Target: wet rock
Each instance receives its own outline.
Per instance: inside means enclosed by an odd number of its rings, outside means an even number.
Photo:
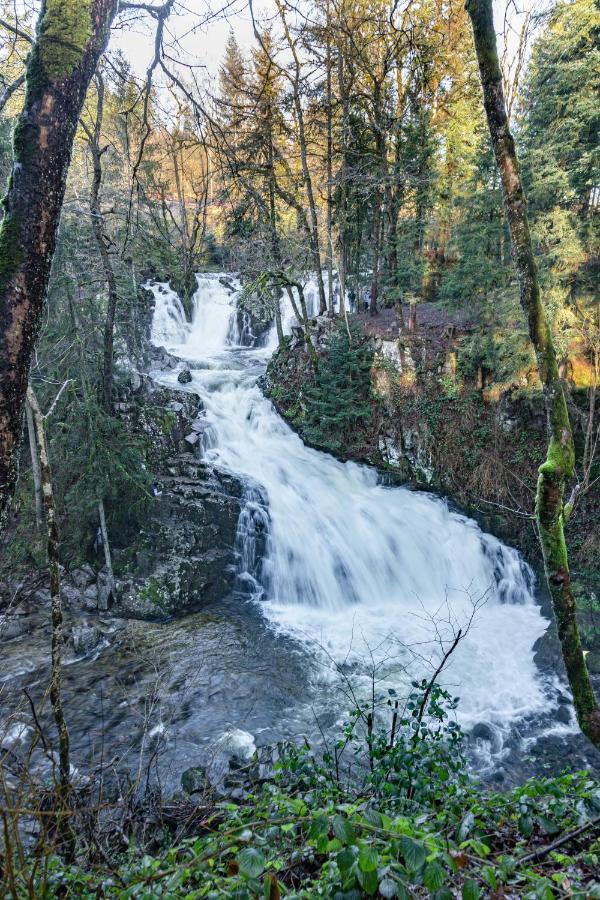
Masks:
[[[244,505],[244,484],[230,473],[196,459],[188,453],[170,459],[165,467],[166,473],[156,480],[161,494],[155,498],[147,528],[141,533],[134,554],[137,563],[128,582],[119,586],[117,606],[121,614],[137,618],[155,619],[192,612],[230,593],[235,584],[237,555],[236,540],[241,509]]]
[[[184,771],[181,777],[181,785],[183,790],[190,796],[197,793],[204,793],[210,785],[206,776],[206,769],[202,766],[194,766]]]
[[[77,569],[73,570],[69,573],[69,577],[73,584],[82,591],[94,582],[96,578],[96,574],[90,565],[85,565]]]
[[[101,570],[98,574],[97,585],[97,608],[104,611],[108,610],[113,592],[114,584],[109,572],[105,570]]]
[[[179,365],[179,361],[174,357],[163,347],[152,347],[151,351],[150,362],[151,368],[171,369],[175,368]]]
[[[572,709],[570,705],[565,704],[561,704],[558,709],[555,717],[558,722],[565,724],[570,724],[572,720]]]
[[[141,389],[142,385],[142,379],[141,374],[134,370],[130,370],[129,375],[129,382],[131,390],[135,393]]]
[[[78,654],[87,653],[94,649],[99,643],[102,636],[100,630],[94,625],[83,623],[84,624],[74,626],[72,632],[71,638],[74,650]]]
[[[64,604],[70,607],[77,607],[81,604],[82,598],[82,593],[81,589],[71,583],[67,580],[63,579],[61,583],[60,592],[61,590],[61,598]]]
[[[490,744],[490,749],[492,753],[498,753],[502,748],[502,738],[492,726],[484,721],[476,724],[470,733],[469,737],[472,742],[477,741],[484,741]]]
[[[15,615],[0,615],[0,639],[5,640],[9,640],[20,637],[28,632],[30,628],[28,618],[20,615],[14,616]]]
[[[87,609],[94,609],[98,607],[98,586],[95,584],[91,584],[83,590],[81,595],[82,599],[82,605]]]
[[[190,369],[184,369],[177,375],[177,381],[181,384],[189,384],[192,380],[192,375]]]
[[[291,350],[303,347],[305,342],[304,333],[303,328],[298,325],[292,325],[290,331],[290,343],[289,345]]]
[[[193,448],[198,443],[199,439],[199,435],[195,430],[185,436],[184,440],[189,446]]]

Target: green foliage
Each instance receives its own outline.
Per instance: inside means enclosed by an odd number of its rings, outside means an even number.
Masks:
[[[440,298],[452,305],[468,302],[474,313],[484,312],[486,303],[495,301],[495,295],[506,289],[513,275],[509,237],[504,215],[500,182],[488,135],[480,132],[474,169],[465,190],[455,201],[455,209],[462,226],[457,230],[448,252],[455,261],[443,278],[440,291]],[[516,291],[513,287],[513,296],[516,300]]]
[[[346,900],[375,896],[387,898],[431,897],[437,900],[459,896],[469,900],[487,896],[518,896],[527,900],[562,897],[566,889],[575,900],[600,896],[600,884],[594,881],[600,853],[599,837],[592,827],[579,842],[566,842],[558,850],[544,855],[534,865],[518,861],[529,852],[596,818],[600,810],[600,785],[584,772],[552,779],[534,779],[505,795],[484,791],[467,776],[460,748],[462,737],[449,716],[457,703],[435,684],[417,730],[411,727],[414,711],[422,709],[428,684],[416,683],[411,697],[399,704],[401,719],[391,739],[388,720],[387,747],[376,749],[362,708],[353,711],[337,743],[339,765],[314,753],[308,746],[288,748],[277,765],[276,776],[243,803],[220,802],[198,835],[151,856],[131,845],[128,852],[111,860],[111,869],[68,867],[58,857],[35,869],[34,887],[42,896],[215,898],[292,898],[306,900],[319,897]],[[414,775],[409,783],[392,779],[390,761],[409,754]],[[430,767],[434,745],[445,752],[433,751],[439,763],[445,758],[446,775]],[[354,776],[341,775],[343,752],[347,752]],[[427,774],[418,787],[421,767]],[[396,696],[387,697],[396,710]],[[366,726],[360,735],[357,722]]]
[[[149,490],[150,476],[146,469],[144,449],[141,443],[130,434],[122,421],[106,413],[95,396],[82,397],[74,391],[62,417],[52,422],[50,452],[54,470],[58,505],[61,516],[61,537],[65,556],[77,559],[85,556],[98,526],[98,504],[101,499],[105,504],[110,538],[117,546],[126,544],[128,539],[137,532],[144,519],[151,494]]]
[[[364,335],[359,326],[351,322],[348,329],[343,322],[337,324],[328,339],[327,350],[319,359],[319,369],[312,384],[307,385],[304,395],[305,401],[305,436],[312,443],[321,448],[334,451],[359,445],[372,414],[371,397],[371,369],[373,358],[373,349],[370,339]]]

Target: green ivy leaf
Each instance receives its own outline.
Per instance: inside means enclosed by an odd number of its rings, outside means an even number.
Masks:
[[[377,851],[373,846],[365,845],[359,848],[358,863],[359,861],[359,867],[362,872],[369,872],[377,870],[378,860],[378,855]]]
[[[363,890],[370,896],[374,895],[378,888],[378,877],[376,871],[363,871],[359,869],[357,873],[358,880]]]
[[[426,887],[431,891],[436,891],[443,886],[445,879],[445,872],[442,866],[437,861],[433,861],[427,865],[424,871],[423,880]]]
[[[479,900],[481,895],[481,891],[477,883],[472,879],[467,879],[464,883],[462,890],[462,900]]]
[[[468,812],[462,820],[457,833],[457,840],[459,844],[466,840],[466,839],[472,830],[475,822],[475,817],[472,812]]]
[[[391,878],[385,877],[379,884],[379,892],[382,897],[387,898],[392,898],[397,897],[397,887],[395,882]]]
[[[336,815],[333,820],[333,831],[337,838],[344,844],[353,844],[355,841],[355,836],[353,828],[348,820],[339,815]]]
[[[519,815],[518,825],[520,833],[526,838],[528,838],[531,836],[533,829],[533,823],[531,817],[527,815]]]
[[[261,874],[265,866],[265,860],[261,852],[254,848],[249,847],[242,850],[238,856],[238,861],[240,868],[240,872],[250,878],[256,878]]]
[[[425,847],[421,842],[409,837],[404,837],[400,839],[400,848],[405,861],[406,867],[409,872],[416,872],[424,863],[427,856],[427,852]]]
[[[337,864],[340,870],[344,874],[350,870],[355,861],[355,855],[350,848],[346,847],[338,853],[336,858]]]

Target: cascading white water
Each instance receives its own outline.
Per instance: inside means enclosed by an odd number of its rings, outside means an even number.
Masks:
[[[315,661],[327,659],[350,666],[360,678],[365,652],[377,669],[382,686],[423,673],[423,658],[435,658],[440,646],[432,641],[434,624],[445,641],[472,615],[474,603],[479,607],[469,631],[456,652],[444,679],[461,698],[460,718],[465,727],[482,720],[503,727],[526,716],[547,712],[554,704],[552,685],[540,677],[533,659],[533,645],[548,626],[533,598],[533,575],[515,550],[507,547],[435,496],[381,485],[373,469],[344,462],[306,447],[261,394],[256,382],[271,351],[242,348],[232,343],[238,284],[213,274],[199,276],[192,324],[182,329],[180,301],[167,285],[152,286],[156,301],[152,339],[191,365],[193,380],[188,387],[200,395],[213,429],[212,447],[205,455],[262,488],[268,501],[269,523],[268,554],[262,565],[263,611],[274,622],[314,647]],[[251,544],[257,495],[249,490],[249,503],[240,525],[240,556],[247,566],[257,567]],[[176,385],[176,372],[161,374],[162,383]],[[252,584],[256,571],[247,576]]]

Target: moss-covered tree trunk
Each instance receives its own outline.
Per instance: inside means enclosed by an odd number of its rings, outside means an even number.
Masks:
[[[25,103],[14,132],[14,164],[4,205],[5,213],[0,232],[0,524],[3,520],[16,481],[16,457],[20,434],[32,351],[38,336],[58,229],[73,141],[84,98],[99,58],[108,42],[110,24],[117,8],[117,0],[44,0],[41,7],[35,39],[27,62]]]
[[[513,138],[510,131],[502,83],[493,18],[492,0],[467,0],[466,7],[471,20],[483,92],[485,110],[496,160],[500,174],[512,243],[513,257],[519,281],[521,304],[527,320],[545,398],[549,444],[546,459],[540,468],[536,496],[536,517],[549,589],[551,593],[566,670],[573,695],[576,713],[581,729],[596,746],[600,747],[600,710],[595,698],[581,645],[576,618],[576,604],[571,588],[564,525],[569,511],[564,499],[565,484],[574,472],[574,446],[563,385],[560,378],[553,338],[541,299],[537,269],[533,253],[524,192]]]

